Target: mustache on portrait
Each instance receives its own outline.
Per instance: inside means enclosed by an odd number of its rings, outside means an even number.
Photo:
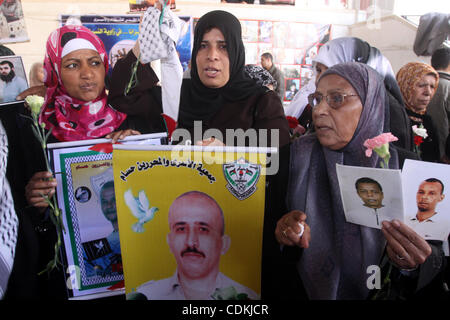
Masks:
[[[200,255],[204,258],[205,256],[205,254],[199,251],[194,247],[187,247],[186,249],[181,252],[181,256],[183,257],[186,253],[194,253]]]

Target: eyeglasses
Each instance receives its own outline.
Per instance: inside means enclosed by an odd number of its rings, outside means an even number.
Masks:
[[[323,96],[322,94],[316,92],[311,94],[308,97],[308,101],[311,107],[314,107],[318,105],[322,102],[323,98],[325,98],[327,103],[331,108],[336,109],[340,108],[344,103],[345,99],[345,97],[358,96],[357,94],[345,94],[337,92],[331,93],[328,95]]]

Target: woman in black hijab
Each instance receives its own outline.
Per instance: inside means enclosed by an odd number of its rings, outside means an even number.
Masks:
[[[183,79],[177,127],[187,129],[193,143],[199,142],[203,145],[220,145],[224,143],[229,146],[244,144],[255,145],[250,141],[240,141],[234,137],[231,142],[224,139],[227,129],[257,130],[266,128],[268,139],[278,130],[278,141],[257,141],[257,146],[279,146],[279,158],[277,175],[267,176],[266,199],[266,213],[264,219],[263,282],[266,292],[274,294],[272,276],[279,257],[279,247],[274,236],[274,232],[280,205],[285,196],[289,156],[289,128],[280,99],[275,92],[257,83],[244,73],[245,51],[242,38],[240,21],[234,16],[226,11],[212,11],[201,17],[196,25],[191,62],[191,79]],[[148,110],[162,110],[156,106],[152,94],[158,79],[149,65],[137,64],[137,86],[131,89],[126,97],[123,94],[131,75],[132,66],[138,55],[131,50],[124,59],[117,61],[112,75],[111,88],[109,94],[110,104],[119,111],[129,114],[141,115],[144,122],[151,124],[155,117]],[[194,130],[194,121],[201,121],[202,136],[196,137],[193,133],[199,130]],[[206,139],[202,133],[209,129],[215,129],[215,139]],[[182,143],[187,140],[174,132],[172,138]]]
[[[223,137],[215,136],[216,140],[221,140],[227,145],[234,145],[239,144],[237,140],[227,142],[225,138],[227,129],[268,129],[267,137],[271,137],[270,129],[279,129],[279,144],[268,141],[266,145],[281,146],[289,144],[289,129],[282,105],[274,92],[257,84],[244,73],[245,57],[245,51],[242,39],[241,26],[239,20],[233,15],[224,11],[216,10],[208,13],[200,18],[195,28],[193,49],[191,60],[191,79],[184,79],[181,90],[180,105],[177,127],[187,129],[190,133],[192,142],[204,140],[203,134],[199,137],[194,136],[194,121],[201,121],[202,133],[209,129],[218,129]],[[136,60],[136,55],[131,50],[126,58],[117,62],[112,77],[110,93],[110,104],[119,111],[126,113],[141,114],[147,123],[154,121],[155,113],[148,113],[149,109],[162,110],[154,106],[157,100],[149,98],[156,83],[155,79],[156,75],[148,65],[139,64],[137,70],[138,86],[132,88],[125,99],[123,95],[124,89],[131,75],[132,65]],[[207,144],[212,140],[207,140],[202,143]],[[257,141],[260,146],[262,141]]]
[[[223,132],[224,129],[251,128],[280,129],[280,145],[288,143],[288,129],[281,103],[277,103],[273,92],[257,84],[244,73],[245,52],[242,40],[241,27],[239,20],[230,13],[223,11],[213,11],[204,15],[198,22],[195,29],[194,44],[191,61],[192,65],[190,81],[185,81],[182,88],[179,121],[179,127],[191,129],[195,120],[201,120],[203,129],[214,127]],[[229,70],[223,69],[228,64]],[[225,78],[220,82],[221,76]],[[217,38],[210,36],[215,34]]]

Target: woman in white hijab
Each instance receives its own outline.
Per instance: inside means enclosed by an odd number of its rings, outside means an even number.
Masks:
[[[384,126],[394,134],[399,140],[394,143],[395,146],[409,151],[413,151],[413,143],[411,126],[407,114],[406,114],[402,96],[390,63],[381,53],[377,48],[370,46],[367,42],[355,37],[344,37],[331,40],[322,46],[313,61],[315,76],[315,84],[323,72],[336,64],[348,62],[360,62],[368,65],[377,71],[383,79],[387,94],[386,105],[386,111],[389,116],[385,118],[385,122]],[[301,100],[295,97],[288,108],[289,112],[295,113],[294,109],[305,109],[299,117],[304,120],[300,123],[311,123],[311,109],[307,107],[306,94]],[[315,85],[310,84],[312,92],[315,90]]]

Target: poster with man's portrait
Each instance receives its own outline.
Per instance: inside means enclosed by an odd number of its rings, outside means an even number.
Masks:
[[[446,240],[450,232],[450,196],[447,196],[450,188],[450,165],[418,161],[406,159],[402,172],[402,181],[404,197],[405,219],[405,223],[413,229],[426,240]]]
[[[300,66],[296,65],[282,65],[282,71],[284,75],[285,78],[300,78]]]
[[[400,170],[383,169],[339,165],[336,168],[344,211],[347,221],[353,223],[373,228],[381,229],[381,223],[386,220],[389,221],[396,219],[403,221],[403,203],[402,194],[398,191],[402,189],[401,180],[401,174]]]
[[[56,193],[59,207],[63,214],[64,232],[63,236],[64,250],[64,265],[67,276],[67,288],[71,298],[89,299],[101,296],[123,294],[123,272],[117,216],[111,147],[108,139],[97,139],[83,141],[48,144],[50,152],[56,179],[58,184]],[[135,143],[160,144],[163,134],[157,135],[147,135],[128,137]],[[111,150],[107,150],[109,144]]]
[[[80,24],[88,28],[101,39],[105,46],[108,55],[110,66],[108,73],[112,75],[112,70],[119,59],[124,58],[129,51],[133,48],[139,36],[139,24],[141,16],[138,14],[130,15],[85,15],[74,17],[67,15],[61,15],[60,19],[62,26],[67,23],[74,24]],[[182,34],[178,40],[176,48],[184,71],[187,67],[190,59],[192,44],[192,25],[190,16],[178,16],[185,23],[182,30]]]
[[[258,34],[259,38],[258,41],[261,42],[270,43],[272,39],[272,32],[273,22],[271,21],[259,21],[259,29]]]
[[[132,146],[116,146],[113,155],[115,186],[127,300],[233,300],[260,299],[261,289],[262,230],[264,217],[265,187],[265,166],[267,150],[263,152],[235,152],[235,148],[226,148],[224,152],[200,151],[192,147],[161,146],[136,148]]]
[[[341,165],[337,165],[337,172],[343,205],[347,221],[379,229],[382,221],[396,219],[401,221],[411,228],[425,240],[439,240],[444,241],[444,251],[449,254],[447,240],[450,233],[450,201],[446,196],[450,182],[450,165],[412,160],[406,159],[402,171],[387,169],[357,167]]]
[[[21,56],[4,56],[0,58],[0,105],[15,103],[17,102],[16,97],[22,92],[28,89],[28,84],[26,75]]]
[[[306,86],[311,79],[313,78],[314,74],[312,67],[308,66],[302,66],[301,71],[301,87]]]
[[[260,55],[258,55],[258,44],[256,43],[250,43],[245,46],[245,63],[248,64],[258,64],[260,61]]]
[[[286,79],[285,82],[286,83],[285,88],[286,88],[284,100],[287,101],[291,101],[294,97],[298,91],[300,86],[300,80],[298,79]]]
[[[26,28],[24,16],[22,8],[21,0],[0,0],[0,43],[13,43],[24,42],[29,41],[29,39]]]
[[[242,40],[245,42],[257,42],[258,40],[258,30],[259,22],[255,20],[241,20],[242,36]]]

